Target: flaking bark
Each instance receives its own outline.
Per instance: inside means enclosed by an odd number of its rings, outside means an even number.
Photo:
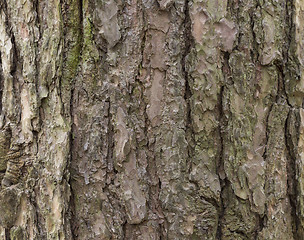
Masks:
[[[295,239],[304,239],[304,161],[303,157],[304,137],[303,82],[304,56],[303,52],[304,6],[301,0],[274,1],[238,0],[213,1],[167,0],[104,0],[1,0],[0,8],[0,239],[214,239]]]

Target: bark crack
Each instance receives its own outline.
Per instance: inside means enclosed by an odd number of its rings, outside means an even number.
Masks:
[[[291,207],[291,214],[293,218],[294,223],[293,226],[293,233],[294,239],[298,239],[299,237],[297,233],[298,233],[300,222],[300,220],[297,215],[297,197],[299,193],[298,194],[297,187],[297,178],[298,174],[297,173],[296,158],[296,154],[293,150],[297,148],[293,145],[291,130],[290,128],[292,123],[290,122],[291,120],[292,114],[296,115],[295,114],[292,109],[290,110],[286,119],[285,124],[285,143],[287,151],[287,191]],[[293,126],[296,128],[296,132],[300,131],[299,130],[299,126]],[[297,118],[296,120],[297,124],[299,121]]]
[[[108,108],[107,115],[108,121],[107,126],[108,124],[107,139],[108,144],[107,153],[107,159],[108,171],[112,171],[114,170],[113,159],[113,149],[114,143],[113,139],[114,133],[112,122],[111,105],[111,103],[110,98],[108,98],[105,103],[108,104]]]
[[[182,71],[185,81],[184,99],[186,104],[186,120],[185,124],[186,134],[188,134],[188,159],[186,165],[188,169],[189,174],[191,170],[191,159],[193,155],[192,152],[193,150],[191,144],[193,144],[195,140],[194,138],[194,134],[192,126],[191,111],[191,101],[192,95],[191,88],[189,82],[189,81],[191,77],[188,70],[187,63],[187,58],[190,53],[194,45],[194,39],[192,35],[191,20],[189,10],[189,0],[185,1],[184,13],[184,17],[183,26],[184,26],[183,39],[185,44],[184,46],[184,50],[182,54],[181,61]]]
[[[218,110],[219,131],[220,143],[220,150],[219,157],[217,165],[217,174],[219,177],[221,189],[220,198],[220,206],[216,209],[218,209],[218,216],[217,237],[220,240],[222,239],[222,220],[224,216],[225,207],[224,203],[225,199],[224,194],[225,188],[229,186],[229,182],[225,175],[224,162],[224,135],[227,124],[225,120],[224,105],[223,107],[224,97],[224,92],[227,83],[228,85],[231,78],[231,70],[229,64],[229,60],[230,54],[227,52],[223,52],[223,62],[222,69],[224,80],[220,89],[219,95]]]
[[[71,163],[74,158],[73,149],[74,151],[74,135],[76,131],[74,121],[75,123],[74,113],[75,115],[75,110],[74,106],[75,100],[75,79],[77,76],[77,69],[79,64],[81,60],[81,53],[82,51],[84,38],[83,37],[83,11],[82,0],[78,0],[77,4],[79,17],[78,28],[75,34],[77,35],[76,38],[75,46],[79,48],[76,58],[77,58],[77,66],[74,73],[72,74],[72,78],[70,82],[70,93],[69,114],[71,119],[70,140],[70,155],[69,162],[67,168],[70,175],[67,181],[68,181],[69,186],[71,194],[70,197],[70,201],[69,208],[67,212],[70,220],[71,230],[72,239],[76,239],[77,234],[76,233],[76,227],[74,219],[76,217],[75,202],[75,196],[71,181],[74,177],[71,170]]]
[[[292,139],[292,134],[299,133],[299,128],[300,120],[297,115],[296,111],[294,107],[290,102],[286,84],[286,78],[285,73],[288,73],[289,61],[294,61],[291,57],[289,52],[291,47],[291,43],[295,36],[295,24],[293,23],[295,6],[294,0],[287,0],[285,5],[286,19],[286,43],[285,48],[283,52],[283,58],[284,60],[281,66],[280,71],[282,76],[283,92],[290,110],[286,119],[285,124],[285,144],[287,151],[287,191],[290,203],[291,209],[291,214],[294,222],[293,227],[293,235],[294,239],[298,239],[302,238],[301,223],[298,212],[299,208],[297,201],[298,194],[297,184],[298,180],[297,163],[296,164],[297,155],[296,150],[297,146],[294,146]],[[294,114],[296,126],[291,126],[291,118]],[[290,128],[295,127],[296,131],[292,132]]]
[[[295,6],[294,4],[294,0],[287,0],[285,5],[286,19],[287,24],[286,27],[286,47],[283,52],[283,58],[284,60],[282,64],[282,68],[280,70],[282,74],[283,80],[282,78],[283,84],[283,90],[288,104],[291,108],[294,106],[290,105],[288,92],[286,88],[285,78],[285,74],[288,70],[290,58],[289,53],[289,51],[291,47],[292,39],[294,38],[295,32],[295,27],[293,21],[294,17],[294,10]]]
[[[2,113],[2,103],[3,105],[2,100],[3,93],[4,81],[3,70],[2,66],[2,62],[1,51],[0,53],[0,116]]]
[[[259,62],[259,45],[258,43],[256,34],[254,30],[255,27],[254,14],[259,10],[257,9],[261,7],[259,1],[256,1],[256,4],[253,10],[249,12],[250,20],[250,25],[252,34],[253,42],[252,49],[250,49],[251,58],[252,62],[256,63]]]

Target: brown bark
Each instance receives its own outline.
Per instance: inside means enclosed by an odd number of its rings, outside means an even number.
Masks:
[[[0,5],[0,174],[1,181],[0,202],[0,239],[252,239],[304,239],[303,150],[304,146],[303,71],[304,4],[300,1],[211,0],[191,1],[153,0],[149,1],[131,0],[124,1],[112,0],[1,0]]]

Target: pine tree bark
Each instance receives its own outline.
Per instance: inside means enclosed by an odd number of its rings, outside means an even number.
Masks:
[[[304,239],[304,111],[303,107],[304,85],[304,4],[302,0],[278,0],[274,1],[250,0],[150,0],[146,1],[136,0],[0,0],[0,11],[0,240],[47,239],[216,239],[221,240],[240,239]]]

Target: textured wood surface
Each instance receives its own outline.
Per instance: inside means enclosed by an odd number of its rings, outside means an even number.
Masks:
[[[250,239],[279,240],[304,239],[304,113],[303,107],[304,85],[304,4],[302,0],[124,0],[0,0],[0,177],[1,181],[0,202],[0,239],[152,239],[211,239],[227,240]]]

